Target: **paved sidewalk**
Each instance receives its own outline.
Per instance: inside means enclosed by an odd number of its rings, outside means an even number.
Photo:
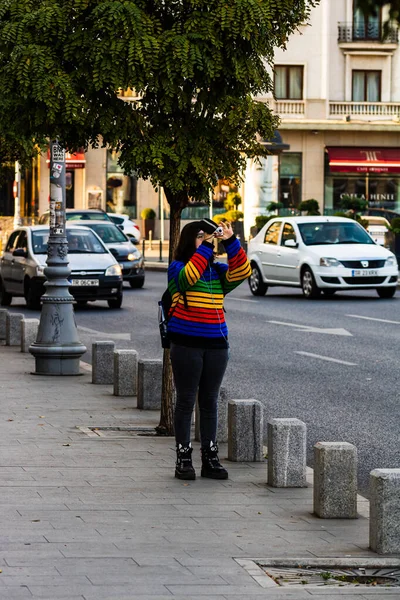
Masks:
[[[312,514],[312,488],[293,490],[272,489],[266,485],[266,464],[236,464],[225,461],[231,479],[222,482],[198,479],[194,482],[184,482],[174,479],[174,444],[172,438],[133,437],[122,431],[102,436],[87,428],[158,424],[158,412],[137,411],[133,398],[113,397],[110,386],[93,386],[88,371],[79,377],[44,377],[31,375],[34,359],[15,348],[1,346],[0,351],[0,384],[1,388],[0,437],[1,460],[0,467],[0,599],[126,600],[147,600],[214,600],[250,598],[331,600],[335,598],[400,598],[399,589],[380,589],[368,587],[266,587],[266,577],[257,579],[258,571],[236,561],[255,557],[281,559],[291,557],[303,562],[318,557],[377,558],[368,548],[368,517],[350,521],[316,519]],[[195,443],[195,466],[199,472],[199,446]],[[361,513],[365,515],[368,502],[360,502]],[[226,446],[221,447],[221,455],[226,457]]]

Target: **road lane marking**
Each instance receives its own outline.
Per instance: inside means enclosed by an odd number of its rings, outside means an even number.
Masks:
[[[129,333],[111,333],[103,332],[95,330],[81,326],[78,326],[77,329],[90,335],[94,335],[109,338],[115,339],[126,340],[130,341],[131,339],[131,334]]]
[[[348,336],[353,336],[350,332],[345,329],[341,328],[318,328],[318,327],[302,325],[284,322],[269,320],[268,323],[286,326],[295,328],[299,331],[305,331],[313,333],[318,333],[335,335]]]
[[[294,351],[294,353],[305,356],[318,359],[345,365],[350,366],[357,366],[357,363],[353,363],[337,359],[330,357],[320,355],[306,352],[302,351]]]
[[[233,300],[243,302],[258,303],[258,301],[249,299],[245,299],[232,297],[228,297],[228,300]]]
[[[358,315],[354,315],[348,314],[345,316],[355,318],[368,320],[386,323],[391,324],[396,324],[400,325],[400,321],[387,320],[385,319],[375,318],[364,316]]]

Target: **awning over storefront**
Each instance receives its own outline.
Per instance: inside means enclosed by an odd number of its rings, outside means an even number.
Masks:
[[[400,148],[370,147],[327,147],[330,171],[333,172],[346,172],[380,174],[400,173]]]
[[[72,153],[66,152],[66,169],[78,169],[85,168],[85,155],[84,150],[80,152]],[[47,156],[47,163],[50,167],[50,152],[48,149]]]

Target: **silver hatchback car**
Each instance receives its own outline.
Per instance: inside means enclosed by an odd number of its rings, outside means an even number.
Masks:
[[[123,283],[121,267],[98,236],[91,230],[86,227],[80,227],[71,223],[67,223],[66,231],[69,249],[69,266],[71,270],[70,283],[70,291],[79,305],[89,301],[106,300],[110,308],[120,308],[122,304],[123,293],[122,288]],[[12,232],[0,261],[0,304],[7,307],[11,304],[13,297],[25,297],[27,306],[33,309],[39,309],[41,296],[45,293],[44,284],[46,280],[43,272],[46,265],[49,230],[48,226],[42,226],[20,227]]]

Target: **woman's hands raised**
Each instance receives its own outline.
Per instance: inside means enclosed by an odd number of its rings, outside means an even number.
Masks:
[[[217,232],[214,237],[223,240],[229,239],[233,234],[232,226],[230,222],[221,222],[219,223],[219,227],[221,227],[223,231],[222,234],[218,234]]]

